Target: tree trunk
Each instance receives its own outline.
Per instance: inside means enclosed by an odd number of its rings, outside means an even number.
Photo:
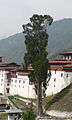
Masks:
[[[42,87],[41,83],[38,82],[37,85],[37,115],[41,117],[43,114],[42,101]]]

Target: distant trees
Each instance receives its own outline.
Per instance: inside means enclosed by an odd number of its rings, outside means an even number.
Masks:
[[[47,15],[38,15],[37,14],[33,15],[30,19],[30,22],[28,24],[24,25],[23,26],[23,32],[25,35],[25,41],[27,53],[25,53],[24,59],[25,65],[26,67],[31,66],[34,68],[34,71],[30,71],[29,73],[29,77],[30,81],[34,83],[36,90],[35,88],[37,95],[37,101],[38,115],[41,116],[42,116],[43,112],[42,103],[42,96],[45,95],[45,91],[47,86],[47,82],[46,80],[48,75],[47,73],[49,65],[48,62],[47,56],[48,54],[46,50],[46,47],[48,43],[48,35],[46,31],[47,26],[52,24],[53,20],[51,16]]]

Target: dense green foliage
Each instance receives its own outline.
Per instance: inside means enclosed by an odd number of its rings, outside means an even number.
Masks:
[[[33,104],[31,103],[30,107],[27,112],[28,113],[23,113],[23,120],[35,120],[36,116],[33,109]]]
[[[29,23],[25,25],[23,25],[23,29],[24,29],[23,33],[25,34],[25,41],[27,53],[25,53],[24,59],[25,65],[26,67],[31,66],[34,68],[34,71],[30,71],[29,76],[30,81],[34,83],[36,88],[37,88],[37,82],[41,83],[39,84],[43,83],[43,87],[45,88],[43,92],[44,94],[46,87],[46,82],[48,67],[48,61],[47,57],[48,53],[47,54],[46,48],[48,41],[48,35],[46,30],[48,25],[51,25],[53,20],[50,16],[46,15],[42,16],[43,15],[33,15],[30,19],[30,23]]]
[[[47,26],[51,25],[53,20],[52,17],[51,17],[48,15],[38,15],[37,14],[33,15],[30,19],[30,22],[28,24],[24,25],[23,26],[23,31],[24,29],[23,33],[25,34],[25,40],[26,48],[27,52],[25,53],[24,60],[24,67],[32,66],[34,69],[34,71],[30,71],[29,73],[29,77],[30,81],[34,83],[35,87],[35,90],[37,94],[38,106],[38,115],[42,115],[43,112],[42,107],[42,96],[45,95],[45,91],[47,86],[47,77],[48,73],[47,75],[48,69],[48,61],[47,56],[48,54],[46,50],[47,45],[48,41],[48,39]]]

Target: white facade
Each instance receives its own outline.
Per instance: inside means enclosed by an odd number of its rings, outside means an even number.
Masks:
[[[18,95],[28,98],[36,98],[35,90],[34,89],[34,85],[32,84],[30,84],[28,76],[29,75],[25,73],[25,75],[18,75],[18,73],[17,73],[15,78],[13,77],[9,79],[7,78],[7,74],[11,72],[4,70],[2,71],[1,69],[0,74],[0,95],[1,93],[7,95],[8,94],[15,95],[19,94]]]
[[[5,94],[6,92],[7,79],[7,73],[10,71],[6,71],[2,70],[0,72],[0,93]]]
[[[28,76],[28,74],[26,73],[24,74],[23,72],[23,75],[16,73],[16,77],[12,77],[8,83],[7,74],[10,72],[8,71],[2,71],[1,69],[0,74],[0,93],[5,94],[17,95],[17,94],[24,97],[29,98],[36,98],[36,94],[34,90],[34,85],[32,84],[30,84]],[[46,96],[47,96],[58,93],[59,92],[71,83],[72,83],[72,72],[60,71],[51,70],[51,78],[48,84],[46,92]]]
[[[34,85],[30,85],[28,75],[23,75],[25,76],[19,75],[17,75],[17,78],[11,78],[10,90],[10,94],[13,95],[17,95],[17,94],[24,97],[29,98],[36,98],[36,95],[34,89]]]
[[[52,70],[51,73],[51,78],[49,82],[47,87],[46,94],[47,96],[58,93],[59,92],[66,87],[71,83],[72,83],[72,72],[58,71],[56,71]]]

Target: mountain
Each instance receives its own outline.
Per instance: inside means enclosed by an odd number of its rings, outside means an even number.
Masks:
[[[48,32],[49,36],[47,49],[49,58],[51,59],[57,56],[59,52],[65,51],[68,50],[68,51],[72,50],[72,19],[68,18],[70,19],[64,19],[57,21],[53,22],[53,24],[52,25],[48,27]],[[26,51],[26,48],[24,42],[24,35],[23,33],[20,33],[16,34],[5,39],[0,40],[0,55],[1,55],[5,56],[4,61],[9,61],[16,62],[22,64],[23,62],[23,58]]]
[[[24,54],[26,50],[24,42],[24,37],[23,33],[20,33],[16,34],[7,38],[0,41],[0,55],[6,56],[5,57],[3,60],[3,61],[7,61],[16,62],[22,64],[23,62],[23,60]]]

